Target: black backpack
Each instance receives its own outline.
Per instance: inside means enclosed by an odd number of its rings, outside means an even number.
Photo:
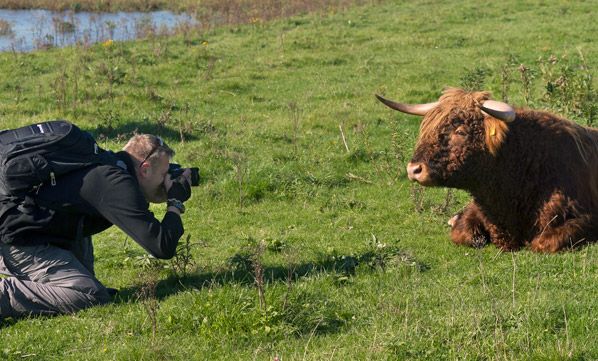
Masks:
[[[63,120],[54,120],[10,130],[0,131],[0,197],[7,198],[19,198],[34,191],[42,184],[47,183],[55,185],[59,177],[70,172],[95,164],[110,164],[115,163],[113,153],[100,148],[91,134],[82,130],[70,122]]]

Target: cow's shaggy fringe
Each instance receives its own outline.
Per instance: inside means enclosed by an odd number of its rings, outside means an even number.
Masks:
[[[421,123],[419,141],[427,144],[437,136],[439,126],[443,124],[456,109],[477,109],[476,116],[481,116],[482,112],[479,107],[484,101],[491,99],[491,93],[486,91],[474,92],[467,92],[461,89],[448,87],[443,93],[439,100],[439,106],[429,112]],[[563,125],[565,130],[572,138],[576,143],[579,155],[589,167],[592,154],[598,154],[598,140],[595,129],[582,126],[563,118],[559,118]],[[485,139],[489,152],[493,155],[495,155],[506,137],[508,130],[508,125],[504,122],[493,117],[487,115],[484,121],[485,129]],[[466,116],[470,117],[471,113]]]
[[[456,109],[477,109],[476,114],[462,114],[468,117],[474,116],[481,117],[482,113],[479,107],[484,101],[490,99],[490,93],[485,91],[477,92],[467,92],[458,88],[446,88],[439,100],[439,105],[428,113],[423,120],[421,124],[419,142],[428,143],[434,140],[438,133],[438,129],[450,116]],[[488,115],[485,120],[485,137],[486,145],[490,153],[495,155],[506,136],[508,129],[507,125],[503,122]]]

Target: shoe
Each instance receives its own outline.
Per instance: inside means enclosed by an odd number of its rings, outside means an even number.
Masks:
[[[106,290],[109,295],[109,296],[113,297],[117,295],[119,292],[119,290],[114,288],[108,288],[107,286]]]

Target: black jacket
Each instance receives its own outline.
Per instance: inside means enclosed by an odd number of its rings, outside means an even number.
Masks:
[[[1,242],[24,245],[49,243],[68,248],[72,241],[101,232],[114,224],[155,257],[165,259],[171,258],[175,253],[178,242],[184,231],[180,216],[173,212],[167,212],[161,222],[149,210],[149,206],[139,187],[131,159],[126,152],[115,153],[118,165],[101,165],[93,166],[70,173],[58,179],[55,186],[44,184],[35,196],[27,197],[24,203],[14,205],[7,201],[0,204],[0,238]]]

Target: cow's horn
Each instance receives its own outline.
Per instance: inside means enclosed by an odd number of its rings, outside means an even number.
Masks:
[[[424,116],[427,112],[434,108],[438,103],[438,102],[423,104],[404,104],[395,102],[387,99],[381,96],[376,94],[377,99],[386,105],[391,108],[408,114]]]
[[[481,105],[481,109],[486,113],[496,118],[508,123],[513,121],[516,115],[514,109],[509,105],[503,102],[496,101],[492,100],[487,100]]]

